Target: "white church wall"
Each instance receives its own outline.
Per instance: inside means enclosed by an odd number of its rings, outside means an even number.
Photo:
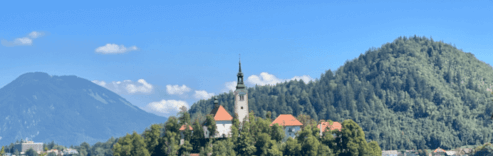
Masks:
[[[244,95],[244,100],[240,101],[240,95],[237,93],[235,93],[235,113],[238,114],[239,121],[242,123],[246,116],[247,117],[249,112],[248,103],[248,93]]]

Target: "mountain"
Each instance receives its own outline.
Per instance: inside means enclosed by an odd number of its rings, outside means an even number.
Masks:
[[[84,141],[91,144],[101,141],[105,141],[112,137],[119,137],[134,131],[141,133],[144,129],[153,123],[162,123],[166,121],[166,118],[145,112],[118,95],[108,90],[85,79],[74,76],[51,76],[45,73],[38,72],[23,74],[13,81],[0,89],[0,144],[9,144],[19,140],[27,138],[36,142],[49,142],[54,141],[61,145],[78,145]]]
[[[492,99],[493,67],[477,59],[473,54],[464,52],[449,44],[424,37],[400,37],[390,43],[386,43],[379,48],[372,48],[353,60],[347,62],[334,72],[329,70],[322,74],[320,79],[307,83],[301,81],[291,81],[271,86],[257,86],[253,88],[248,88],[249,96],[249,108],[259,116],[265,116],[265,111],[271,111],[273,119],[280,114],[292,114],[296,116],[306,113],[316,120],[322,119],[326,120],[341,121],[345,119],[353,119],[364,129],[366,140],[377,140],[382,150],[401,149],[433,149],[438,147],[449,149],[466,145],[476,145],[493,141],[493,124],[490,118],[493,111]],[[211,99],[195,102],[189,111],[194,118],[210,111],[214,105]],[[229,112],[233,112],[234,97],[232,92],[219,95],[218,100]]]

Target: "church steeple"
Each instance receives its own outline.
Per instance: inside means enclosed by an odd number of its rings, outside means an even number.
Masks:
[[[214,108],[220,107],[219,106],[219,102],[218,104],[217,96],[214,96]]]
[[[243,80],[243,74],[241,70],[241,60],[239,63],[239,71],[237,75],[237,84],[236,89],[245,89],[245,86]]]

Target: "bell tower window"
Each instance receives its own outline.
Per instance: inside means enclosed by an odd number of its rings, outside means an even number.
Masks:
[[[240,95],[240,101],[244,101],[244,95]]]

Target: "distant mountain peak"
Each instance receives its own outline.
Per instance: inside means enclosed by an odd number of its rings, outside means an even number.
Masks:
[[[31,72],[23,74],[0,90],[0,137],[0,144],[6,144],[14,142],[17,140],[28,138],[37,142],[50,142],[53,140],[58,143],[64,145],[77,145],[83,142],[94,143],[98,141],[105,141],[109,138],[122,136],[133,131],[141,132],[153,123],[162,123],[166,121],[166,118],[148,113],[135,106],[117,94],[88,80],[75,76],[52,76],[43,72]]]

